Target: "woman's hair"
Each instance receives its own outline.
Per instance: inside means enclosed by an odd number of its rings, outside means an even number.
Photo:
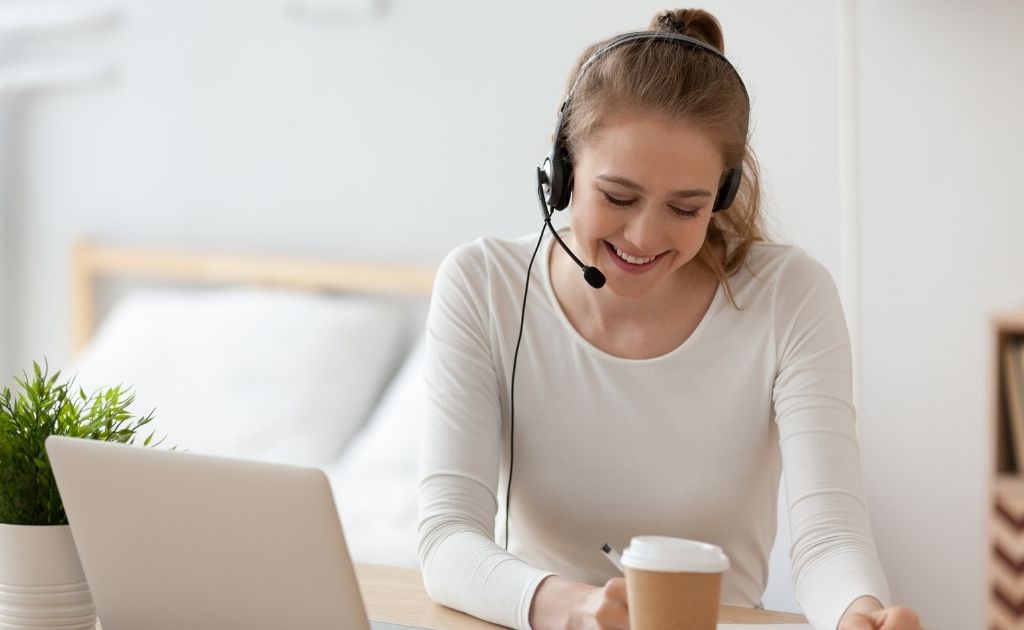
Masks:
[[[743,164],[742,180],[735,199],[728,209],[713,214],[704,243],[696,258],[722,282],[731,303],[736,306],[728,278],[743,265],[753,243],[766,239],[761,210],[760,174],[756,158],[748,143],[749,100],[739,78],[726,62],[705,51],[670,41],[643,40],[619,46],[593,62],[576,87],[562,123],[566,146],[574,161],[578,150],[596,133],[609,114],[626,109],[639,109],[693,124],[707,132],[717,141],[727,169],[738,164]],[[682,34],[708,44],[725,53],[721,25],[711,13],[697,9],[682,9],[656,13],[647,30]],[[584,50],[569,78],[566,93],[575,84],[582,65],[610,40],[604,40]],[[713,245],[725,243],[727,237],[738,241],[723,263],[714,254]]]

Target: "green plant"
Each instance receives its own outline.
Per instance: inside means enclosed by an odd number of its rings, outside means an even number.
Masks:
[[[27,525],[60,525],[68,523],[45,448],[45,440],[50,434],[133,444],[138,431],[153,419],[153,413],[140,417],[133,417],[127,409],[136,399],[131,390],[117,386],[99,390],[90,396],[80,387],[75,390],[72,380],[58,384],[59,371],[49,376],[49,366],[43,369],[33,361],[33,377],[13,378],[22,390],[15,395],[6,386],[0,395],[0,523]],[[151,446],[153,436],[152,432],[144,439],[144,446]]]

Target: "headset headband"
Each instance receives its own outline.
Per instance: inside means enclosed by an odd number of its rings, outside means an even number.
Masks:
[[[610,51],[627,44],[637,41],[673,41],[697,47],[724,61],[734,73],[749,103],[749,96],[742,78],[722,52],[716,48],[700,40],[682,34],[659,31],[636,31],[623,34],[615,38],[594,53],[582,65],[578,74],[559,111],[564,111],[571,100],[579,83],[591,65]]]

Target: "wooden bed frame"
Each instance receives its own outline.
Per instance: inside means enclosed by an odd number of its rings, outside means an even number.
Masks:
[[[84,347],[95,330],[97,314],[97,289],[99,281],[105,279],[123,279],[177,282],[200,285],[240,285],[285,288],[313,292],[352,293],[414,297],[429,297],[435,271],[423,267],[390,265],[371,265],[322,260],[137,248],[103,245],[87,241],[78,241],[73,248],[72,261],[71,304],[72,350],[75,355]]]

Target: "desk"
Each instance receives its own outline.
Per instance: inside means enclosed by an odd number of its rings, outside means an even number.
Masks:
[[[355,567],[364,603],[369,617],[375,620],[445,630],[481,630],[496,629],[501,627],[434,603],[425,592],[419,571],[415,569],[360,564]],[[719,621],[725,623],[807,623],[801,615],[727,606],[721,606]],[[95,630],[103,630],[98,622]]]
[[[355,565],[367,614],[375,620],[440,629],[463,630],[487,630],[501,627],[434,603],[425,593],[419,570],[372,565]],[[720,611],[719,621],[725,623],[806,623],[805,619],[799,615],[727,606],[723,606]]]

